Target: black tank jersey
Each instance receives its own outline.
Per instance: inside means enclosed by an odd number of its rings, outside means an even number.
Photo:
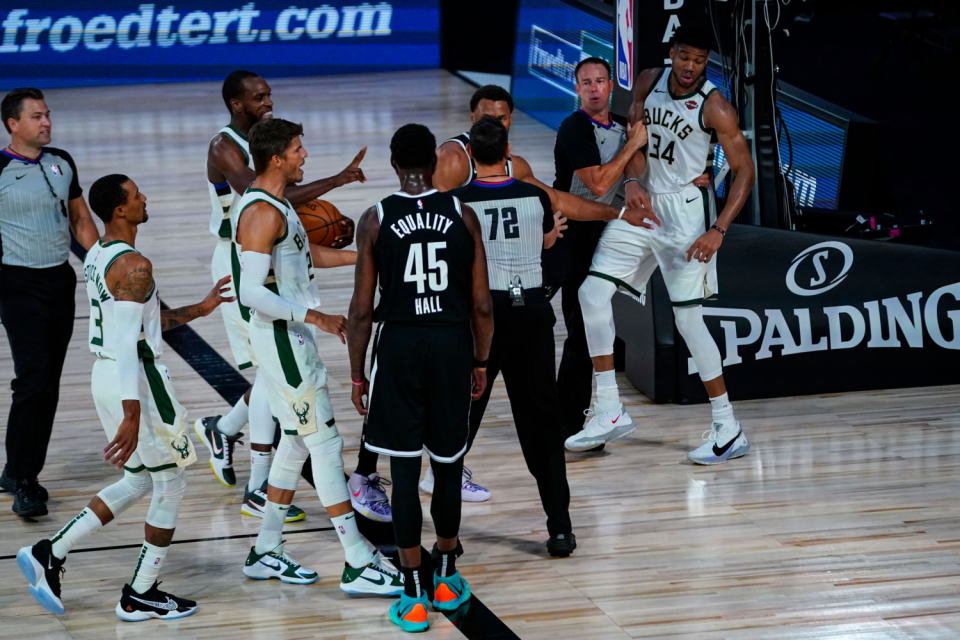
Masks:
[[[470,173],[466,181],[460,186],[465,187],[475,180],[478,174],[476,169],[476,165],[474,159],[470,157],[465,146],[470,143],[469,131],[462,133],[447,140],[443,144],[447,142],[455,142],[460,146],[470,162]],[[509,177],[513,177],[513,170],[512,159],[509,155],[506,160],[506,173]]]
[[[373,251],[379,279],[380,300],[373,314],[376,322],[439,325],[469,323],[472,315],[472,272],[474,260],[474,241],[462,218],[460,201],[452,195],[433,190],[417,195],[397,192],[376,204],[381,227]]]

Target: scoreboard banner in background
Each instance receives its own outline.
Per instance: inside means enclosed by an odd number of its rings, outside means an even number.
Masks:
[[[0,89],[7,90],[17,86],[61,87],[220,79],[233,70],[248,67],[266,75],[285,76],[396,71],[439,67],[439,0],[394,0],[375,2],[337,1],[317,2],[214,0],[190,0],[180,3],[142,4],[132,1],[9,0],[0,9]]]

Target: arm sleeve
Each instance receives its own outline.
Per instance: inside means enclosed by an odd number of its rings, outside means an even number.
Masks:
[[[288,301],[266,288],[265,281],[269,272],[271,255],[244,250],[241,254],[241,274],[239,296],[243,305],[255,310],[271,318],[304,323],[308,308]]]
[[[72,156],[64,151],[58,149],[58,154],[61,154],[72,170],[72,178],[69,188],[68,201],[82,196],[83,192],[82,188],[80,187],[77,168]]]
[[[595,166],[600,166],[602,162],[594,131],[594,126],[586,116],[576,112],[573,117],[567,118],[562,124],[558,132],[558,141],[571,166],[574,171],[584,168]]]
[[[139,358],[137,350],[137,344],[141,333],[143,317],[144,304],[131,301],[114,301],[115,335],[115,352],[121,400],[140,400],[139,391]]]
[[[543,220],[542,222],[543,234],[551,233],[554,227],[553,211],[549,196],[544,190],[538,188],[538,195],[543,211]]]

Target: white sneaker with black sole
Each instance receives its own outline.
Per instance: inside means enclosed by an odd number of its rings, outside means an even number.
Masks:
[[[596,403],[593,409],[584,410],[585,415],[590,418],[582,431],[568,438],[564,445],[567,450],[574,451],[586,451],[630,434],[636,429],[636,425],[621,403],[616,409],[609,411],[598,411]]]
[[[60,596],[61,590],[60,579],[63,572],[63,565],[65,561],[54,556],[52,552],[52,542],[45,538],[34,545],[21,548],[17,555],[17,563],[22,572],[30,583],[29,592],[39,604],[49,611],[57,615],[61,615],[65,612]]]
[[[246,577],[259,580],[278,579],[285,583],[306,585],[318,581],[318,574],[313,570],[303,567],[284,552],[283,543],[276,548],[263,554],[256,553],[256,548],[252,546],[242,571]]]
[[[183,598],[161,591],[158,587],[160,583],[156,581],[149,590],[142,594],[138,593],[128,584],[124,585],[121,598],[116,607],[117,616],[123,621],[132,622],[138,622],[153,619],[171,620],[183,618],[191,615],[197,611],[198,607],[197,602]]]
[[[463,471],[461,487],[461,498],[462,502],[483,502],[489,500],[491,496],[491,492],[484,487],[472,481],[473,474],[469,468],[464,467]],[[433,494],[434,484],[434,475],[431,467],[429,465],[424,479],[419,485],[422,490],[429,494]]]
[[[707,442],[688,454],[688,459],[695,464],[704,465],[712,465],[721,464],[731,459],[742,457],[750,450],[750,444],[744,434],[739,422],[735,421],[723,424],[716,422],[712,424],[712,428],[703,434],[703,439]]]

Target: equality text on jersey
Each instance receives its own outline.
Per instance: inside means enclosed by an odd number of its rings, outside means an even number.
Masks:
[[[426,212],[417,212],[398,218],[395,222],[390,225],[390,229],[400,238],[413,233],[418,230],[431,230],[446,234],[453,224],[453,220],[445,216],[424,211]]]

